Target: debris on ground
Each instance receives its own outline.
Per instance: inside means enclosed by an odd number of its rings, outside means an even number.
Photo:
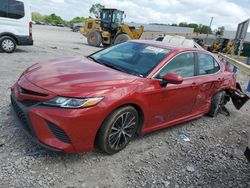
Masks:
[[[188,136],[184,133],[180,133],[179,136],[180,139],[186,142],[189,142],[190,140]]]
[[[190,165],[186,167],[187,171],[190,172],[194,172],[195,170],[194,166],[192,165]]]

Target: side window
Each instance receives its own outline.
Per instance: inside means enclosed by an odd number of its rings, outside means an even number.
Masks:
[[[220,68],[218,64],[215,59],[211,56],[207,54],[203,53],[198,53],[199,70],[198,74],[201,75],[212,74],[218,72]]]
[[[8,18],[19,19],[24,17],[25,15],[24,9],[24,5],[23,2],[21,2],[17,0],[9,0],[8,14]]]
[[[8,15],[8,0],[0,0],[0,17],[7,17]]]
[[[184,53],[179,55],[173,59],[160,71],[156,77],[157,78],[162,78],[165,74],[170,72],[174,73],[178,73],[179,74],[183,77],[189,77],[194,76],[194,66],[195,68],[194,53],[192,52],[187,52],[189,53]]]
[[[24,6],[23,2],[21,2],[17,0],[0,0],[0,17],[10,18],[15,19],[19,19],[24,17],[25,15]]]

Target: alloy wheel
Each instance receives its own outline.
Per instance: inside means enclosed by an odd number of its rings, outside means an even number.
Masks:
[[[136,118],[134,114],[130,112],[125,112],[119,116],[113,124],[113,125],[109,134],[109,143],[112,149],[117,150],[121,149],[122,148],[127,145],[128,141],[129,142],[133,135],[136,124]]]

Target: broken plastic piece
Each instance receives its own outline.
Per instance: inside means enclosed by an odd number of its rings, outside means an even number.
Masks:
[[[180,139],[187,142],[190,141],[189,137],[184,133],[180,133],[179,136]]]

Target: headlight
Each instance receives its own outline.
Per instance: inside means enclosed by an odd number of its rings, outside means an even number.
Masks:
[[[86,99],[71,98],[63,97],[57,97],[43,103],[44,105],[53,106],[64,108],[84,108],[94,106],[99,103],[99,102],[103,100],[104,97],[84,98]]]

